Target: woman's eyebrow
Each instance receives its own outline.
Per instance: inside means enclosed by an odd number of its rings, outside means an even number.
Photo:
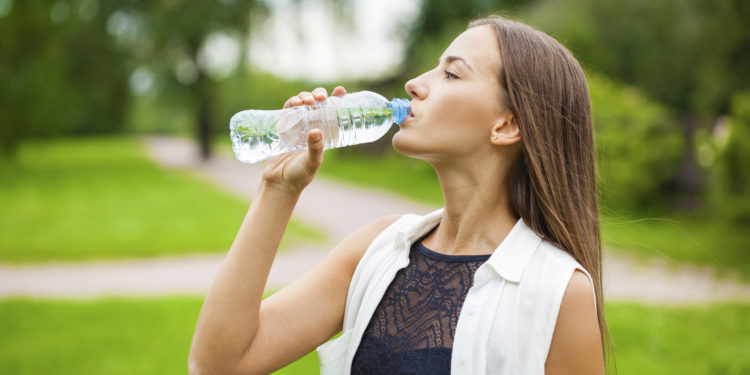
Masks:
[[[451,62],[458,61],[462,62],[473,74],[474,71],[471,66],[467,63],[465,59],[461,57],[452,55],[450,56],[446,56],[444,59],[445,64],[450,64]]]

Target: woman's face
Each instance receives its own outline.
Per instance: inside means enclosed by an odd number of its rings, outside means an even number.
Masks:
[[[500,87],[497,78],[500,67],[500,58],[494,29],[490,26],[485,25],[468,29],[458,36],[443,53],[437,67],[407,82],[404,88],[412,98],[412,116],[402,123],[392,141],[395,149],[405,155],[429,161],[450,161],[480,155],[478,150],[491,150],[492,126],[510,111],[503,108],[499,100]]]

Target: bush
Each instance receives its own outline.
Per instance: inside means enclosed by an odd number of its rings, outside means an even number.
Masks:
[[[715,133],[715,138],[718,150],[715,166],[715,172],[717,180],[718,205],[729,220],[734,224],[746,228],[750,225],[750,167],[750,148],[748,144],[750,137],[750,90],[733,97],[731,105],[729,120],[719,127]]]
[[[670,203],[663,198],[672,195],[671,179],[677,173],[684,146],[679,124],[674,121],[667,109],[658,103],[651,100],[635,89],[617,84],[597,74],[589,74],[589,79],[597,147],[597,158],[599,173],[599,189],[603,204],[609,208],[630,209],[664,207]]]

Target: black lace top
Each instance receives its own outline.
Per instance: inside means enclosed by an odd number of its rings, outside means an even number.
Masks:
[[[352,364],[352,374],[432,374],[450,374],[451,353],[458,316],[467,293],[472,284],[475,271],[490,255],[453,256],[435,252],[422,245],[422,240],[432,232],[434,228],[411,246],[409,266],[399,271],[385,293],[364,333]]]

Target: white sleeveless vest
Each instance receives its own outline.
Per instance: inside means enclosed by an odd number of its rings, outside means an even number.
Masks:
[[[563,294],[575,269],[580,269],[591,279],[589,273],[569,254],[541,238],[520,219],[485,263],[478,268],[474,276],[474,282],[467,294],[457,323],[451,357],[451,374],[544,374],[544,368]],[[405,215],[383,231],[369,246],[355,270],[348,292],[342,334],[317,348],[322,375],[349,374],[354,356],[371,317],[397,272],[408,265],[410,246],[440,222],[443,208],[424,216]]]

